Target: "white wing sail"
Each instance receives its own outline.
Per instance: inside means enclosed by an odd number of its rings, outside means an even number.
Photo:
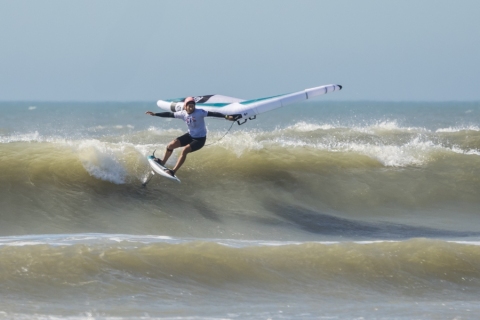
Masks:
[[[284,94],[276,96],[250,100],[245,100],[219,95],[207,95],[194,97],[198,107],[208,111],[220,112],[227,115],[241,114],[243,118],[250,118],[262,113],[272,110],[294,103],[310,99],[317,96],[343,89],[341,85],[331,84],[312,88],[288,94]],[[182,110],[184,105],[185,98],[180,98],[169,100],[157,100],[157,106],[165,110],[173,112]]]

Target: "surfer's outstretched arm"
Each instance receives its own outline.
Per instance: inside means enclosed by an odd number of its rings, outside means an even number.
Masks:
[[[170,112],[152,113],[154,112],[148,111],[145,113],[152,116],[164,117],[169,118],[174,118],[174,113]]]

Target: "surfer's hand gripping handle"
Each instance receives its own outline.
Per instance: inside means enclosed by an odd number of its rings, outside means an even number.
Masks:
[[[238,114],[235,114],[231,115],[227,115],[226,114],[225,119],[232,121],[236,121],[241,118],[242,118],[242,115]]]

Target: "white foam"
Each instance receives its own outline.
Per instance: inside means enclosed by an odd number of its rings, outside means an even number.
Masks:
[[[286,130],[292,130],[298,132],[310,132],[318,130],[328,130],[335,129],[336,127],[332,125],[328,124],[324,124],[322,125],[309,123],[302,121],[286,128]]]
[[[59,143],[63,143],[68,140],[64,138],[56,136],[48,136],[42,135],[37,131],[32,132],[24,133],[15,133],[5,136],[0,136],[0,143],[4,143],[25,142],[46,142]]]
[[[451,150],[456,153],[466,155],[480,155],[480,150],[475,149],[465,150],[462,149],[456,146],[453,146]]]
[[[70,141],[67,143],[77,154],[85,170],[92,176],[98,179],[118,184],[124,184],[134,178],[144,182],[145,176],[149,169],[146,156],[150,154],[156,149],[162,154],[166,145],[158,144],[144,144],[140,145],[126,142],[112,143],[99,141],[94,139],[82,140],[78,142]],[[132,166],[132,160],[141,165]],[[176,155],[171,157],[171,161],[176,161]]]
[[[431,141],[423,141],[417,137],[406,143],[401,145],[362,143],[347,141],[339,141],[332,139],[326,142],[311,143],[296,139],[277,138],[269,141],[269,144],[273,143],[281,145],[283,147],[304,147],[333,152],[353,152],[361,154],[377,160],[385,166],[394,167],[418,166],[426,163],[429,161],[431,153],[439,150],[450,150],[435,144]]]
[[[394,167],[418,166],[425,164],[429,159],[429,153],[436,150],[443,149],[441,146],[436,145],[430,141],[422,141],[418,138],[416,138],[403,145],[368,144],[348,143],[344,144],[340,142],[339,147],[339,151],[351,151],[366,155],[379,161],[385,166]]]
[[[6,136],[0,136],[0,143],[4,143],[23,142],[42,142],[46,140],[46,138],[42,137],[37,130],[34,132],[19,134],[14,134],[16,133]]]
[[[120,160],[123,153],[123,149],[121,146],[109,145],[107,143],[96,140],[82,140],[77,148],[80,160],[86,171],[92,176],[99,179],[117,184],[121,184],[125,183],[127,174],[126,170]]]
[[[395,121],[380,121],[376,123],[373,125],[369,127],[371,128],[375,128],[385,130],[400,130],[402,129],[411,130],[411,128],[403,128],[399,127],[397,122]]]
[[[430,130],[420,127],[405,127],[398,125],[397,121],[385,120],[383,121],[378,121],[373,124],[366,126],[362,127],[358,127],[358,126],[351,128],[355,131],[371,134],[375,134],[387,131],[388,132],[406,132],[410,133],[421,132],[430,132]]]
[[[414,127],[399,127],[395,121],[383,121],[367,127],[345,128],[339,126],[310,124],[306,122],[299,122],[284,129],[276,129],[270,132],[256,131],[240,131],[225,137],[220,145],[240,156],[247,151],[264,149],[276,145],[285,148],[309,148],[334,152],[353,152],[367,156],[378,161],[383,165],[389,167],[397,167],[420,166],[424,165],[435,159],[435,155],[439,152],[451,152],[468,155],[480,155],[480,150],[472,149],[466,151],[456,147],[447,146],[437,140],[434,133],[424,128]],[[341,129],[349,130],[345,134],[328,133],[305,137],[294,135],[290,131],[303,132],[309,132],[317,130]],[[409,135],[402,135],[400,140],[394,137],[385,137],[381,130],[393,131],[398,130]],[[376,137],[356,137],[355,132],[365,132]]]
[[[179,129],[167,129],[159,128],[152,126],[151,125],[148,129],[149,132],[154,134],[157,135],[178,135],[183,133],[185,131],[183,131]]]
[[[88,131],[93,132],[105,130],[114,129],[119,130],[128,129],[133,130],[135,127],[132,125],[129,124],[125,125],[118,125],[106,126],[98,125],[94,127],[91,127],[87,129]]]
[[[99,126],[92,127],[87,130],[91,131],[104,130],[108,128],[106,127],[101,125],[97,125]]]
[[[256,133],[239,131],[234,135],[227,135],[218,145],[223,147],[235,153],[239,158],[245,151],[256,150],[260,150],[264,148],[264,141],[262,141],[260,137],[261,133]]]
[[[441,128],[436,130],[437,133],[452,133],[464,131],[480,131],[480,127],[471,125],[470,126],[452,127],[445,128]]]
[[[279,132],[286,131],[307,132],[311,132],[319,130],[323,130],[325,131],[329,130],[338,129],[350,130],[353,132],[359,132],[363,133],[374,134],[378,132],[385,131],[417,132],[431,132],[425,128],[419,127],[403,127],[398,125],[397,121],[384,120],[382,121],[378,121],[372,124],[363,126],[352,126],[354,127],[347,126],[328,124],[324,124],[310,123],[303,121],[298,122],[293,125],[289,126],[284,129],[276,130]]]
[[[162,235],[138,235],[116,234],[92,233],[83,233],[81,234],[45,234],[21,236],[14,236],[0,237],[0,246],[22,246],[45,245],[59,246],[94,243],[110,244],[115,243],[147,244],[158,243],[179,244],[196,242],[200,241],[214,243],[229,247],[240,248],[258,246],[284,246],[299,245],[311,243],[327,245],[331,245],[347,243],[352,243],[364,245],[383,243],[398,243],[410,240],[388,240],[384,239],[366,240],[324,241],[295,241],[273,240],[253,240],[231,239],[205,238],[178,238]],[[441,240],[450,243],[455,243],[465,245],[471,245],[480,246],[480,240]],[[430,239],[434,241],[439,239]]]

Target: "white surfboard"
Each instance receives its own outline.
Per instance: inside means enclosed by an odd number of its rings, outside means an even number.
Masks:
[[[174,175],[175,176],[171,176],[169,173],[165,172],[165,169],[169,169],[165,167],[154,161],[155,157],[152,155],[151,155],[147,157],[149,164],[156,174],[157,173],[162,176],[171,180],[175,181],[179,183],[182,182]]]

